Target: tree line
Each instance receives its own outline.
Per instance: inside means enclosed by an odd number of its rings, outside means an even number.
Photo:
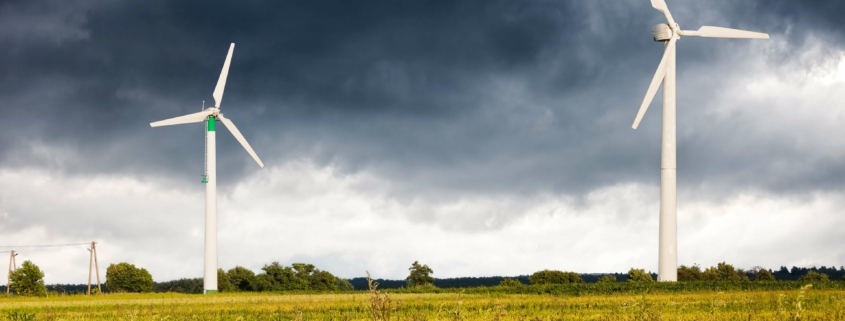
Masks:
[[[218,269],[218,288],[219,292],[339,291],[368,290],[368,278],[345,279],[337,277],[330,272],[318,269],[312,264],[294,263],[289,266],[282,265],[277,261],[263,266],[258,274],[240,265],[228,270]],[[626,273],[596,274],[585,274],[553,270],[542,270],[532,274],[513,277],[473,277],[436,279],[432,276],[434,272],[429,266],[416,261],[410,265],[408,277],[403,280],[375,279],[381,289],[462,288],[504,286],[541,285],[624,282],[629,283],[654,282],[657,275],[641,269],[632,268]],[[845,279],[845,267],[797,268],[788,269],[784,267],[774,270],[757,267],[747,270],[740,269],[724,262],[703,269],[698,265],[678,267],[678,282],[718,281],[733,282],[768,282],[780,280],[789,281],[822,282]],[[124,262],[116,264],[110,264],[106,270],[106,279],[103,292],[117,293],[134,292],[166,292],[203,293],[203,278],[173,280],[165,282],[154,282],[148,270]],[[44,285],[44,272],[30,261],[25,261],[21,267],[10,274],[12,292],[19,295],[32,296],[45,296],[47,291],[61,293],[85,293],[88,289],[86,284],[68,285]],[[5,286],[0,286],[0,291],[5,292]]]

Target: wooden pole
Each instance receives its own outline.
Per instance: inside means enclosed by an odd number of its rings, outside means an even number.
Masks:
[[[102,293],[101,284],[98,267],[97,257],[97,253],[95,245],[97,243],[93,242],[92,243],[93,252],[94,260],[94,265],[96,272],[97,283],[98,293]]]
[[[6,293],[9,294],[10,292],[10,286],[11,274],[13,270],[13,265],[12,265],[14,258],[14,250],[11,250],[10,253],[10,258],[8,272],[7,285],[7,289]]]
[[[88,249],[89,253],[89,271],[88,282],[87,295],[90,295],[91,289],[91,281],[93,266],[93,257],[94,253],[93,251],[94,247],[94,242],[91,243],[91,248]]]

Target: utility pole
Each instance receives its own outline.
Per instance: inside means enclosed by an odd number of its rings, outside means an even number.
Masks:
[[[11,250],[10,253],[9,269],[8,273],[7,284],[7,289],[6,293],[9,294],[10,292],[10,288],[11,274],[15,269],[16,271],[16,263],[15,258],[18,254],[13,250]]]
[[[87,294],[90,295],[91,293],[91,284],[92,270],[95,269],[96,271],[96,276],[98,293],[102,293],[98,266],[96,248],[96,242],[91,241],[91,248],[88,249],[90,253],[89,258],[89,268],[88,289]]]

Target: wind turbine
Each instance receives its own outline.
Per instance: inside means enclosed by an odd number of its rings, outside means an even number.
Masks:
[[[677,281],[677,230],[676,173],[676,42],[683,36],[729,38],[769,39],[768,34],[720,27],[704,26],[695,31],[683,30],[674,20],[664,0],[651,0],[652,6],[665,15],[668,24],[659,24],[652,28],[653,40],[665,43],[665,50],[662,58],[633,124],[632,128],[636,129],[655,95],[661,80],[663,81],[663,111],[661,165],[661,182],[660,205],[658,281]]]
[[[151,127],[165,126],[201,122],[206,121],[207,125],[206,136],[206,172],[202,182],[206,184],[206,204],[204,270],[204,293],[217,293],[217,214],[216,191],[216,120],[219,119],[258,164],[262,169],[264,165],[234,124],[220,112],[220,108],[235,43],[231,43],[229,50],[213,95],[215,106],[207,108],[200,112],[177,117],[151,123]]]

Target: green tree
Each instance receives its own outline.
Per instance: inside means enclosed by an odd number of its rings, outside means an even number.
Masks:
[[[27,260],[23,262],[21,267],[11,272],[9,276],[11,280],[10,289],[19,295],[26,296],[46,296],[46,290],[43,278],[44,278],[44,274],[39,267],[34,264],[31,261]]]
[[[598,279],[597,283],[616,283],[617,281],[617,279],[615,275],[605,275]]]
[[[230,278],[225,270],[218,268],[217,276],[218,290],[220,292],[234,292],[238,289],[231,283]]]
[[[819,273],[815,271],[811,270],[810,269],[807,273],[799,278],[799,281],[804,282],[825,282],[829,281],[829,277],[827,274],[823,273]]]
[[[410,273],[406,280],[409,288],[414,287],[425,286],[429,286],[433,285],[434,279],[431,275],[434,271],[426,265],[420,265],[416,260],[409,269]]]
[[[337,278],[337,286],[338,290],[343,291],[352,291],[354,290],[354,286],[349,282],[349,280],[341,278]]]
[[[755,277],[755,281],[760,281],[764,282],[769,281],[774,281],[776,280],[773,274],[769,271],[765,269],[759,269],[756,273]]]
[[[704,272],[702,272],[700,280],[711,281],[715,281],[719,280],[719,276],[715,267],[707,267]]]
[[[682,265],[677,269],[677,281],[694,281],[701,280],[702,275],[702,271],[698,265],[694,265],[689,267]]]
[[[340,289],[340,285],[347,286],[336,277],[327,271],[321,271],[311,264],[299,263],[295,263],[290,267],[283,266],[276,262],[271,263],[273,264],[265,265],[262,269],[264,273],[257,275],[253,280],[252,286],[255,290],[262,291],[280,291],[303,290],[328,291],[335,291]]]
[[[554,270],[545,270],[536,272],[529,277],[529,281],[532,285],[537,284],[559,284],[580,283],[584,283],[579,274],[572,272],[566,272]]]
[[[512,287],[521,286],[523,285],[519,280],[510,278],[503,278],[499,285],[499,286],[508,287]]]
[[[248,269],[240,266],[236,266],[228,271],[226,273],[229,278],[229,282],[239,291],[253,291],[254,289],[253,285],[255,278],[255,273]]]
[[[124,262],[117,264],[110,264],[106,271],[106,287],[112,292],[148,292],[152,291],[153,285],[153,280],[149,272],[143,268],[137,268],[135,265]]]
[[[724,281],[748,281],[748,278],[744,270],[734,268],[731,264],[727,264],[726,262],[722,262],[717,264],[715,271],[717,276],[717,280]]]
[[[627,276],[627,281],[630,282],[652,282],[654,281],[651,275],[647,273],[646,273],[644,269],[639,269],[631,268],[628,273]]]

